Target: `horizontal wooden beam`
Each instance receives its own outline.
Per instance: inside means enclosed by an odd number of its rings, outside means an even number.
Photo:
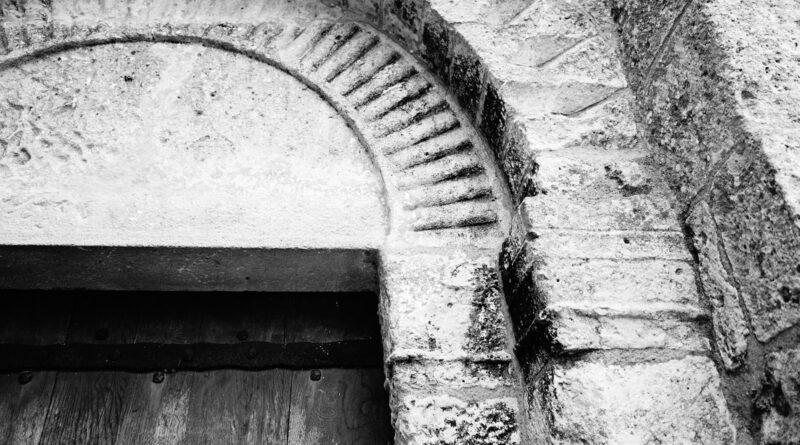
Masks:
[[[241,369],[254,370],[276,368],[307,369],[316,368],[377,368],[382,366],[382,351],[380,341],[376,339],[361,339],[324,343],[313,343],[303,342],[283,344],[264,342],[244,342],[233,344],[196,343],[190,344],[165,344],[149,343],[127,344],[90,344],[80,343],[61,345],[0,344],[0,372],[14,372],[26,370],[124,370],[131,371]]]
[[[374,251],[351,249],[279,249],[257,248],[211,248],[155,246],[151,247],[0,245],[0,289],[83,289],[106,290],[200,291],[326,292],[377,291],[377,256]]]

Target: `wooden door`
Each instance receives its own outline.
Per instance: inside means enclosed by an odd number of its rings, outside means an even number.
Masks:
[[[39,292],[25,292],[21,298],[8,299],[0,321],[0,443],[51,444],[384,444],[392,441],[387,394],[383,387],[376,295],[372,294],[280,294],[96,292]]]

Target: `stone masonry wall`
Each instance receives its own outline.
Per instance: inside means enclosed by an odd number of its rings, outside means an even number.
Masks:
[[[326,94],[358,127],[368,146],[374,148],[400,230],[381,251],[381,313],[397,443],[442,444],[569,443],[705,443],[792,442],[798,429],[792,415],[798,408],[796,351],[780,349],[796,339],[796,234],[791,125],[769,125],[792,120],[794,58],[782,56],[781,30],[763,24],[738,36],[725,20],[744,24],[748,8],[762,15],[792,9],[788,3],[720,0],[657,3],[641,0],[347,0],[285,2],[272,11],[255,2],[221,4],[198,25],[161,23],[198,6],[160,6],[166,13],[134,16],[129,8],[98,8],[65,2],[0,2],[0,45],[10,56],[41,46],[132,38],[195,39],[289,66]],[[338,85],[334,54],[361,55],[362,43],[386,58],[386,66],[409,67],[410,77],[386,70],[402,86],[371,80],[375,95],[348,106],[352,90]],[[439,77],[413,91],[407,81],[422,72],[410,57],[394,63],[407,49]],[[498,163],[510,186],[514,217],[508,230],[505,193],[497,184],[491,160]],[[474,126],[482,131],[465,144],[448,136]],[[765,85],[746,61],[759,60],[758,69],[777,70]],[[287,26],[275,21],[301,8],[308,14]],[[377,97],[394,107],[386,113],[363,106]],[[514,351],[522,364],[526,393],[521,399]],[[393,42],[352,21],[365,21],[393,38]],[[763,424],[763,434],[750,422],[753,406]],[[452,109],[441,85],[457,99],[462,109]],[[372,69],[376,60],[345,66]],[[411,193],[415,180],[424,182],[424,192]],[[455,178],[458,188],[442,188],[440,183]],[[739,42],[764,30],[752,45]],[[52,20],[52,10],[74,12]],[[473,184],[477,172],[489,185]],[[507,316],[513,320],[514,336],[506,327]]]
[[[529,425],[533,441],[567,443],[732,443],[737,438],[712,357],[710,311],[698,288],[695,261],[685,239],[677,202],[636,130],[632,95],[617,51],[618,38],[609,7],[601,1],[492,1],[349,1],[350,6],[374,11],[383,29],[431,64],[481,129],[509,180],[517,215],[501,259],[505,291],[517,337],[516,351],[527,376]]]
[[[522,381],[513,350],[514,342],[500,280],[498,252],[510,226],[508,193],[485,142],[437,79],[401,46],[363,21],[366,4],[349,10],[314,0],[299,1],[157,2],[126,0],[92,3],[79,0],[32,1],[0,4],[0,70],[68,49],[90,46],[95,50],[111,43],[118,47],[137,43],[138,54],[154,46],[180,45],[196,53],[200,44],[228,53],[246,55],[249,63],[264,63],[282,69],[330,104],[346,121],[370,155],[385,186],[383,198],[389,214],[389,231],[379,245],[380,291],[387,387],[391,392],[392,417],[398,444],[515,444],[532,442],[525,427]],[[324,162],[332,175],[343,173],[331,162]],[[131,73],[122,73],[113,79],[124,85]],[[52,242],[64,241],[60,231],[53,231]],[[31,158],[38,162],[41,153],[33,150]],[[248,174],[237,174],[236,179],[249,179]],[[166,168],[186,167],[167,162]],[[47,175],[30,175],[48,181]]]
[[[794,386],[797,379],[796,349],[800,318],[800,228],[798,224],[798,196],[800,184],[798,107],[800,103],[800,35],[797,28],[800,12],[796,1],[706,0],[679,0],[663,2],[615,0],[608,3],[622,38],[621,47],[627,75],[638,104],[637,111],[644,139],[652,146],[664,173],[679,202],[678,210],[692,239],[703,290],[711,305],[715,352],[725,372],[723,382],[743,442],[798,443],[800,419]]]

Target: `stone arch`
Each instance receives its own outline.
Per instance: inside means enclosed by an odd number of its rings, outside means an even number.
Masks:
[[[445,443],[513,443],[555,440],[573,442],[649,440],[654,436],[666,442],[733,442],[735,436],[706,333],[710,313],[696,285],[695,264],[687,247],[674,199],[638,135],[632,112],[632,97],[617,51],[617,34],[606,2],[590,0],[447,1],[441,0],[380,1],[376,0],[156,3],[133,0],[110,3],[30,2],[4,10],[0,50],[6,61],[51,45],[114,38],[201,38],[250,54],[266,50],[273,60],[322,87],[342,77],[333,61],[366,51],[386,58],[365,62],[364,68],[389,61],[393,50],[405,56],[399,64],[436,75],[404,78],[394,100],[408,117],[427,119],[430,139],[415,139],[401,113],[343,98],[348,89],[325,93],[361,130],[368,145],[385,148],[375,155],[388,186],[397,238],[381,252],[384,334],[398,441],[429,444],[445,436]],[[455,119],[462,129],[479,128],[480,132],[445,141]],[[527,390],[517,387],[518,370],[512,348],[521,360]],[[614,389],[623,387],[627,403],[613,403]],[[419,169],[420,179],[404,179],[403,168]],[[518,341],[504,329],[510,311]],[[276,16],[295,25],[285,28],[275,22]],[[489,418],[509,427],[492,429]],[[419,194],[410,193],[409,184],[421,185]],[[396,152],[402,160],[398,167],[390,158]],[[406,139],[393,147],[392,136]],[[450,111],[437,109],[444,99]],[[515,210],[506,216],[503,204]]]
[[[213,2],[209,4],[125,2],[91,4],[75,2],[5,4],[0,29],[0,69],[55,51],[114,42],[157,42],[200,43],[245,55],[283,69],[319,93],[356,129],[383,176],[393,229],[380,249],[381,312],[388,384],[391,392],[397,443],[413,443],[452,436],[456,443],[467,439],[469,425],[475,423],[504,443],[519,443],[525,435],[517,368],[499,279],[497,254],[511,224],[508,212],[510,200],[504,178],[481,134],[435,75],[391,38],[380,32],[361,15],[317,2]]]
[[[384,182],[391,222],[390,243],[432,245],[462,240],[472,244],[496,244],[507,230],[508,219],[504,214],[508,195],[485,143],[437,80],[399,46],[366,24],[323,16],[303,25],[287,22],[192,24],[163,26],[156,24],[104,24],[99,26],[76,24],[50,27],[46,34],[32,38],[16,38],[7,32],[0,68],[14,65],[36,57],[82,46],[141,41],[152,42],[197,43],[241,54],[283,70],[319,94],[351,125],[370,152]],[[19,30],[24,36],[35,31],[22,26]]]

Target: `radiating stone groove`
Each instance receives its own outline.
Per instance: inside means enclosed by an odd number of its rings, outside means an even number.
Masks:
[[[387,91],[398,85],[402,84],[420,73],[412,65],[403,70],[402,68],[397,70],[382,70],[365,85],[366,91],[361,92],[360,97],[354,98],[356,110],[362,108],[377,100]]]
[[[444,137],[450,134],[457,133],[462,134],[461,123],[452,115],[452,121],[448,125],[431,127],[426,133],[423,133],[410,140],[402,140],[398,138],[385,138],[382,152],[387,155],[391,155],[419,144],[425,143],[437,137]],[[468,136],[462,135],[462,139]]]
[[[428,185],[460,177],[466,177],[483,173],[484,169],[474,158],[471,152],[464,152],[450,155],[435,161],[405,170],[399,177],[397,181],[398,187],[402,190],[408,189],[419,186]]]
[[[377,137],[385,137],[406,129],[416,124],[424,123],[426,119],[436,117],[442,113],[452,113],[447,102],[442,101],[431,107],[421,110],[409,117],[407,116],[399,122],[384,130],[377,133]]]
[[[349,22],[310,21],[300,26],[275,22],[257,22],[249,14],[260,15],[258,8],[240,12],[238,7],[218,5],[197,14],[201,23],[150,24],[147,13],[156,21],[174,13],[185,19],[192,8],[161,4],[158,11],[141,7],[139,12],[128,10],[108,24],[80,23],[46,24],[48,31],[5,23],[0,24],[0,52],[47,49],[48,42],[71,47],[87,43],[143,40],[184,42],[209,41],[233,51],[241,50],[258,58],[274,59],[278,64],[314,83],[334,101],[355,112],[352,117],[367,141],[380,158],[379,167],[385,170],[385,179],[401,200],[400,206],[409,214],[400,219],[402,227],[417,231],[484,226],[498,222],[495,185],[483,161],[474,150],[474,130],[463,126],[447,99],[446,95],[417,63],[369,27]],[[66,138],[61,144],[77,157],[87,150]],[[230,14],[248,17],[248,22],[239,24],[229,18]],[[83,12],[75,10],[75,18],[84,16]],[[127,17],[131,24],[116,23]]]
[[[368,121],[375,121],[381,119],[393,111],[427,94],[433,86],[419,75],[412,75],[401,83],[392,87],[363,109],[362,113]]]
[[[466,152],[472,149],[473,146],[471,141],[464,141],[457,144],[432,145],[427,147],[421,147],[413,151],[402,152],[402,156],[398,156],[392,159],[396,171],[402,171],[443,158],[452,154]]]
[[[360,89],[366,85],[376,76],[385,69],[388,69],[397,63],[401,58],[400,54],[393,52],[385,62],[376,67],[373,71],[356,78],[356,80],[341,94],[345,97],[353,95]]]
[[[308,31],[311,27],[305,28],[298,38],[294,40],[290,46],[286,49],[293,54],[297,54],[297,59],[301,64],[307,56],[315,49],[317,44],[333,29],[335,25],[331,23],[326,23],[314,26],[313,31],[309,32]]]
[[[490,224],[498,221],[498,216],[490,200],[479,201],[475,200],[472,201],[449,204],[435,207],[425,208],[415,210],[416,218],[412,228],[416,231],[422,231]]]
[[[418,141],[430,141],[430,135],[439,133],[448,134],[447,129],[452,129],[458,121],[456,117],[450,112],[444,112],[432,117],[427,121],[419,123],[399,132],[386,137],[379,141],[386,152],[398,153],[406,150],[400,149],[387,148],[393,146],[410,147]]]
[[[479,176],[461,177],[408,191],[406,195],[406,202],[403,208],[410,210],[426,207],[432,207],[472,200],[477,198],[488,197],[492,196],[491,186],[487,183],[485,176]]]
[[[325,45],[319,45],[321,49],[321,55],[317,56],[311,64],[311,70],[315,71],[326,62],[336,56],[336,55],[342,47],[353,39],[361,30],[356,26],[345,27],[344,34],[339,35],[339,31],[329,33],[326,39],[327,41]]]
[[[326,76],[325,80],[330,83],[337,79],[340,75],[351,68],[359,60],[366,57],[373,50],[378,47],[380,40],[378,37],[370,35],[364,43],[358,46],[355,46],[355,52],[344,58],[344,61],[331,70],[329,74]]]

